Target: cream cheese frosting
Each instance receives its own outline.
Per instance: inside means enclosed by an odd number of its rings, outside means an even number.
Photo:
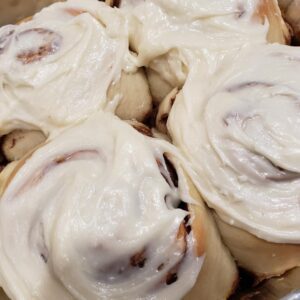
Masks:
[[[121,9],[134,18],[132,35],[133,43],[139,55],[141,64],[144,64],[174,48],[198,50],[202,48],[221,51],[237,48],[246,43],[265,43],[268,29],[268,21],[263,19],[266,17],[259,10],[262,1],[256,0],[238,1],[200,0],[151,0],[147,1],[137,0],[121,0]]]
[[[193,201],[188,197],[179,173],[178,187],[169,175],[164,154],[166,152],[176,155],[178,150],[167,142],[144,136],[136,131],[128,124],[107,113],[100,113],[81,124],[67,130],[40,148],[21,164],[5,190],[0,203],[0,265],[4,290],[13,299],[112,299],[181,299],[193,286],[201,268],[204,256],[197,257],[194,250],[195,240],[192,231],[183,239],[180,229],[188,212],[178,207],[180,201]]]
[[[130,45],[138,53],[137,62],[140,66],[147,66],[150,88],[155,102],[160,103],[169,92],[175,87],[182,88],[190,69],[201,56],[201,52],[218,53],[219,57],[228,55],[228,53],[237,52],[246,44],[250,44],[254,47],[268,42],[285,43],[289,38],[289,32],[281,16],[277,1],[253,0],[242,1],[236,0],[229,1],[209,0],[151,0],[147,1],[139,0],[122,0],[120,5],[121,9],[128,17],[130,26]]]
[[[189,160],[195,172],[195,182],[208,203],[228,223],[246,230],[259,237],[269,241],[283,243],[300,243],[299,197],[300,189],[300,150],[299,87],[300,79],[297,67],[300,61],[300,55],[297,48],[275,44],[257,46],[254,52],[253,47],[246,47],[231,59],[225,61],[219,60],[219,65],[212,66],[208,61],[207,68],[195,66],[174,105],[168,121],[168,128],[175,144],[181,148]],[[205,70],[210,70],[212,76]]]
[[[0,133],[4,133],[16,127],[41,128],[45,133],[49,133],[54,128],[66,126],[83,120],[96,110],[107,108],[108,104],[106,94],[109,86],[119,79],[122,69],[134,68],[128,48],[128,41],[126,20],[118,11],[96,0],[70,0],[63,3],[58,3],[44,9],[30,20],[19,25],[10,25],[0,28]]]

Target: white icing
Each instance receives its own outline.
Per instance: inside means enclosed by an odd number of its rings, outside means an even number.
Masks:
[[[119,12],[96,0],[70,0],[64,3],[58,3],[44,9],[33,17],[32,21],[27,22],[20,25],[10,25],[0,28],[0,133],[4,133],[22,124],[33,127],[38,127],[47,133],[56,128],[73,124],[84,119],[97,110],[105,108],[107,104],[106,93],[110,84],[119,79],[121,70],[126,64],[133,63],[129,57],[127,29],[126,21]],[[46,46],[47,55],[38,58],[30,55],[40,47]],[[9,37],[4,37],[11,33]]]
[[[132,39],[139,54],[140,63],[143,64],[147,63],[158,56],[167,52],[172,49],[177,48],[181,51],[186,48],[195,51],[203,48],[213,50],[223,51],[229,49],[239,48],[242,44],[249,43],[265,43],[268,26],[268,22],[261,23],[261,19],[256,17],[258,5],[262,2],[259,0],[248,0],[244,1],[234,0],[230,1],[208,0],[149,0],[145,1],[139,0],[122,0],[120,8],[132,17]]]
[[[176,100],[168,121],[168,126],[173,140],[184,152],[196,174],[195,179],[199,188],[210,206],[226,221],[246,230],[268,241],[284,243],[300,243],[300,207],[299,203],[300,185],[300,101],[299,78],[300,55],[297,48],[279,45],[262,45],[255,47],[245,47],[238,54],[212,65],[209,60],[206,67],[199,65],[192,70],[180,96]]]
[[[0,266],[5,291],[14,299],[176,299],[181,299],[194,285],[204,258],[195,256],[195,241],[192,231],[187,237],[188,250],[184,256],[177,238],[178,230],[188,212],[166,205],[180,200],[191,201],[186,195],[186,188],[180,186],[186,182],[179,179],[179,188],[169,185],[162,175],[156,160],[162,160],[164,151],[176,156],[178,151],[167,142],[143,136],[128,125],[109,114],[99,113],[76,127],[68,129],[35,152],[18,171],[6,189],[0,203]],[[166,276],[170,269],[180,263],[177,281],[169,285],[165,284]],[[144,267],[130,265],[131,257],[144,250]],[[166,195],[174,201],[164,201]],[[164,264],[161,270],[157,269]]]
[[[195,182],[208,203],[226,221],[269,241],[299,243],[299,179],[300,167],[297,148],[300,136],[297,109],[297,74],[294,65],[300,58],[296,51],[285,47],[265,45],[268,26],[255,18],[259,0],[232,1],[206,0],[124,0],[121,10],[111,8],[92,0],[71,0],[51,6],[35,16],[32,21],[17,26],[13,25],[0,28],[0,135],[16,127],[39,128],[50,135],[49,142],[28,158],[8,186],[0,202],[0,267],[3,287],[12,299],[110,299],[180,299],[193,287],[205,257],[195,257],[194,250],[196,242],[192,233],[187,236],[187,251],[184,255],[177,239],[178,229],[186,215],[186,211],[174,208],[180,199],[186,202],[194,201],[187,195],[186,180],[180,180],[179,189],[167,183],[160,171],[156,159],[162,159],[165,151],[181,156],[168,142],[142,136],[128,125],[105,113],[99,113],[91,117],[97,110],[114,110],[120,95],[107,104],[106,93],[110,84],[117,81],[122,71],[149,64],[168,80],[183,84],[189,71],[189,77],[171,112],[168,125],[172,138],[189,160]],[[169,285],[165,284],[167,273],[180,262],[177,281]],[[32,55],[32,47],[44,46],[46,40],[51,45],[38,49],[49,53],[45,57],[37,59]],[[131,260],[137,253],[146,259],[141,267],[131,265]],[[128,32],[138,54],[136,58],[128,52]],[[82,121],[89,117],[84,123],[60,133],[56,130]],[[290,170],[287,175],[276,169],[274,165]],[[167,53],[165,66],[159,58]],[[287,176],[288,180],[280,181],[281,176]],[[78,9],[86,12],[75,14]]]

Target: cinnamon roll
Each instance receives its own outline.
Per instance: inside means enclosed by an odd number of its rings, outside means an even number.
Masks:
[[[128,117],[142,120],[148,115],[152,105],[148,86],[145,75],[142,70],[137,69],[133,56],[128,48],[128,36],[125,18],[117,11],[103,3],[95,0],[82,1],[78,0],[69,1],[53,4],[35,15],[29,20],[17,25],[8,25],[0,28],[0,135],[5,134],[14,129],[19,129],[25,126],[35,129],[40,129],[47,134],[58,128],[62,128],[82,121],[97,110],[104,109],[112,111],[116,110],[120,117]],[[129,114],[124,114],[124,105],[138,107]],[[134,82],[136,90],[130,89]]]
[[[139,0],[122,0],[120,4],[121,9],[132,16],[131,46],[139,55],[140,64],[148,66],[148,77],[154,100],[158,103],[175,87],[181,88],[186,78],[190,65],[190,51],[194,52],[200,49],[207,49],[221,52],[225,52],[239,49],[243,44],[255,44],[268,42],[285,43],[289,42],[289,31],[281,16],[281,13],[276,0],[218,1],[220,0],[174,0],[170,1],[158,0],[143,1]],[[191,64],[195,60],[193,56]]]
[[[296,268],[289,271],[281,276],[272,278],[265,281],[256,287],[236,294],[232,299],[233,300],[279,300],[277,299],[286,300],[298,300],[300,296],[300,268]]]
[[[300,230],[299,207],[300,177],[299,153],[300,137],[299,101],[300,97],[298,67],[300,56],[297,48],[277,44],[257,46],[254,52],[252,47],[246,47],[231,60],[227,59],[224,64],[215,69],[215,73],[210,76],[204,70],[213,68],[195,67],[191,73],[184,88],[177,97],[170,113],[167,126],[175,145],[179,146],[189,160],[194,171],[194,180],[202,195],[210,206],[215,210],[222,237],[238,261],[239,265],[256,274],[259,280],[281,274],[300,265]]]
[[[226,299],[234,288],[237,280],[237,272],[233,260],[221,241],[212,218],[186,173],[184,161],[176,148],[167,142],[143,135],[128,124],[107,113],[100,112],[80,125],[66,130],[17,163],[6,177],[0,203],[0,276],[2,286],[11,299],[146,299]],[[144,133],[150,134],[145,128],[134,123],[135,127]]]

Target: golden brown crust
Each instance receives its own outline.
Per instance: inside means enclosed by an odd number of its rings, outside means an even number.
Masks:
[[[262,240],[243,230],[232,226],[224,222],[215,214],[215,218],[223,240],[237,261],[238,265],[255,275],[258,282],[274,276],[279,276],[291,269],[300,265],[300,245],[282,244],[273,243]]]
[[[291,27],[291,29],[293,33],[293,42],[296,46],[300,44],[300,1],[298,0],[280,0],[278,1],[283,13],[283,15],[286,21]]]
[[[121,96],[120,101],[117,107],[115,112],[117,116],[124,120],[129,120],[134,119],[141,122],[145,120],[152,112],[152,98],[150,94],[148,83],[142,67],[135,72],[133,73],[128,73],[123,71],[119,81],[111,85],[107,93],[109,101],[113,101],[117,95],[117,98]]]
[[[142,134],[149,137],[153,137],[153,135],[151,129],[144,124],[139,122],[135,120],[128,120],[127,123],[129,123],[131,126]]]
[[[205,255],[204,261],[200,273],[194,286],[188,294],[183,299],[187,300],[226,299],[234,292],[237,285],[238,279],[238,272],[235,263],[228,250],[223,244],[210,210],[205,205],[201,196],[192,182],[181,166],[176,163],[176,169],[182,172],[189,190],[188,191],[191,198],[198,202],[195,204],[189,204],[188,208],[191,213],[192,227],[193,234],[197,242],[195,250],[197,255],[200,256]]]
[[[201,213],[201,209],[197,205],[193,205],[191,204],[189,205],[188,206],[189,210],[194,217],[193,217],[191,226],[193,234],[197,242],[195,250],[197,256],[200,257],[205,254],[206,245],[205,242],[206,238],[203,226],[202,227]]]
[[[177,88],[174,88],[165,98],[160,104],[158,108],[158,112],[156,118],[156,128],[161,132],[165,134],[169,133],[168,132],[167,127],[167,122],[169,115],[170,112],[175,100],[178,90]]]
[[[267,36],[268,42],[273,43],[290,44],[291,40],[291,37],[289,29],[283,19],[278,4],[276,0],[260,0],[255,12],[253,19],[264,25],[267,20],[269,23],[269,30]]]
[[[32,155],[33,152],[45,142],[46,138],[42,132],[34,130],[15,130],[10,133],[2,138],[2,149],[3,153],[7,160],[6,163],[9,163],[0,171],[0,195],[2,195],[8,185],[17,172],[22,166],[28,157]]]
[[[20,24],[28,22],[32,20],[33,18],[33,16],[29,16],[29,17],[24,18],[16,23],[17,25],[21,25]]]

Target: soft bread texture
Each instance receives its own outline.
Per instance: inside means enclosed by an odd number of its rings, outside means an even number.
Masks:
[[[300,267],[300,245],[270,243],[257,237],[241,229],[231,226],[224,222],[215,214],[214,216],[224,243],[229,249],[239,266],[254,274],[256,278],[257,282],[273,277],[277,277],[296,267]]]
[[[291,40],[291,36],[290,31],[282,16],[280,8],[277,0],[260,0],[257,6],[257,9],[253,19],[259,19],[261,23],[268,22],[269,24],[269,29],[267,35],[267,42],[271,43],[290,44]]]
[[[283,13],[283,15],[287,23],[291,26],[292,30],[293,40],[294,38],[294,43],[298,45],[300,44],[300,1],[298,0],[280,0],[278,1]]]
[[[42,132],[34,130],[22,130],[18,129],[20,130],[15,130],[8,134],[3,137],[2,146],[2,150],[4,154],[8,161],[14,161],[20,159],[33,149],[46,140],[46,138]]]
[[[189,70],[188,64],[185,60],[184,56],[177,49],[173,49],[165,54],[157,57],[152,60],[147,68],[147,75],[149,83],[150,90],[155,104],[158,105],[171,93],[173,89],[181,89],[183,86],[187,77]]]
[[[158,110],[156,118],[156,128],[161,132],[165,134],[169,133],[168,132],[167,127],[167,123],[168,117],[176,97],[178,90],[177,88],[174,88],[165,98],[160,104],[158,108]]]
[[[143,69],[139,69],[137,72],[131,73],[122,72],[120,80],[110,86],[108,92],[108,97],[111,102],[115,97],[119,98],[119,103],[116,109],[115,114],[124,120],[129,120],[134,119],[142,123],[150,114],[152,110],[152,98],[150,94],[148,83]]]
[[[197,200],[198,206],[191,206],[191,210],[196,212],[194,213],[199,216],[198,218],[199,224],[194,224],[196,225],[195,229],[201,229],[202,240],[204,240],[204,244],[203,246],[206,254],[203,266],[196,283],[192,289],[184,298],[184,300],[226,299],[233,293],[238,283],[238,274],[235,263],[232,259],[230,252],[224,246],[215,223],[212,217],[212,213],[205,205],[202,198],[190,179],[188,179],[189,191],[193,199]]]

